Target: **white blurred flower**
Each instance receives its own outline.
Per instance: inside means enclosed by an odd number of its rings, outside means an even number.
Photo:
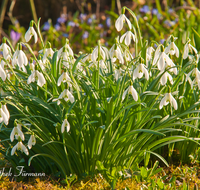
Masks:
[[[3,58],[7,60],[10,60],[11,58],[11,51],[10,47],[6,44],[6,41],[5,43],[3,42],[0,46],[0,51],[4,52],[3,53]]]
[[[68,56],[74,57],[72,56],[74,56],[73,51],[69,45],[67,41],[66,43],[63,47],[58,50],[58,55],[57,53],[58,59],[59,59],[62,53],[62,52],[66,52]]]
[[[118,45],[114,44],[111,48],[109,52],[111,59],[111,60],[113,63],[116,62],[117,58],[119,61],[119,63],[124,64],[123,54],[122,53],[121,49]]]
[[[37,144],[36,143],[36,139],[34,135],[31,135],[29,140],[28,143],[28,148],[31,149],[33,145]]]
[[[26,33],[25,34],[25,38],[26,42],[31,41],[29,40],[33,37],[31,36],[34,36],[34,42],[37,43],[38,37],[36,32],[34,28],[32,27],[34,26],[30,26]]]
[[[129,27],[129,29],[132,29],[132,26],[130,20],[123,14],[121,14],[118,18],[115,23],[115,28],[116,28],[118,32],[122,30],[124,22],[126,21]]]
[[[27,66],[28,62],[28,60],[25,54],[22,50],[16,50],[13,56],[12,63],[13,68],[15,65],[18,65],[20,69],[21,67],[24,72],[26,72],[26,70],[25,66]]]
[[[64,89],[64,90],[57,99],[53,99],[53,103],[55,101],[57,101],[57,105],[61,104],[60,103],[60,100],[58,99],[64,99],[67,103],[68,99],[72,104],[75,100],[74,101],[74,97],[68,89]]]
[[[194,51],[195,54],[199,53],[198,52],[195,47],[192,46],[189,42],[189,41],[185,44],[184,49],[183,59],[186,59],[188,57],[189,53],[189,51]]]
[[[24,141],[24,135],[22,131],[21,131],[19,126],[15,126],[17,127],[14,127],[12,131],[11,130],[10,139],[12,143],[14,141],[14,137],[16,137],[18,140],[18,137],[22,138],[20,139]]]
[[[171,93],[166,93],[162,100],[161,101],[159,106],[159,110],[160,109],[164,108],[162,107],[168,105],[170,102],[171,106],[173,106],[176,111],[178,107],[178,106],[176,101],[172,95]]]
[[[9,120],[10,118],[10,114],[7,108],[6,104],[2,104],[2,107],[1,108],[6,115],[7,117],[7,119],[5,123],[7,123],[6,125],[7,125]]]
[[[129,62],[130,61],[134,58],[133,57],[131,53],[126,49],[125,50],[123,54],[125,60]]]
[[[129,86],[124,92],[122,96],[122,102],[124,100],[126,95],[129,94],[131,94],[134,100],[137,101],[138,100],[138,96],[137,92],[133,86]]]
[[[99,47],[97,46],[96,46],[93,51],[92,54],[92,61],[95,62],[96,62],[97,59],[99,55],[99,53],[101,57],[103,60],[107,60],[105,59],[107,58],[109,53],[108,52],[107,48],[106,48],[102,46],[100,46],[100,52],[101,53],[98,52],[99,50],[98,51]]]
[[[186,81],[189,81],[187,80],[191,81],[190,83],[192,90],[195,83],[196,85],[197,83],[199,91],[200,89],[200,70],[199,72],[198,68],[194,68],[193,70],[189,72],[186,76]],[[193,81],[190,79],[190,75],[191,75],[195,77]]]
[[[171,42],[170,43],[167,47],[166,46],[165,53],[168,54],[169,52],[170,55],[174,55],[175,54],[178,59],[179,55],[179,49],[178,48],[173,41]]]
[[[126,33],[122,35],[120,39],[120,43],[122,43],[124,39],[125,44],[128,46],[130,45],[131,41],[131,39],[133,39],[134,43],[136,39],[134,34],[130,31],[127,31]]]
[[[17,151],[15,150],[21,150],[19,151],[26,153],[24,154],[29,155],[28,149],[24,146],[22,142],[21,141],[19,142],[13,147],[11,151],[11,155],[15,155],[13,154]]]
[[[46,48],[45,51],[43,58],[43,62],[45,62],[49,59],[47,58],[51,58],[52,59],[54,52],[52,49],[53,48]],[[44,52],[42,51],[44,50],[40,51],[38,52]]]
[[[142,78],[143,74],[144,74],[146,79],[148,80],[149,78],[149,74],[147,70],[148,69],[146,69],[144,64],[139,64],[135,70],[134,69],[133,76],[133,80],[135,80],[137,78]]]
[[[173,79],[171,75],[166,71],[163,75],[160,80],[161,85],[166,85],[167,81],[168,79],[173,86]],[[162,74],[162,73],[161,72],[161,74]]]
[[[114,72],[114,76],[116,80],[117,82],[119,78],[120,78],[121,74],[121,69],[115,69]]]
[[[63,133],[65,130],[65,128],[68,133],[70,129],[70,125],[68,121],[66,120],[68,119],[64,119],[64,120],[61,127],[61,132]]]
[[[42,73],[37,70],[34,70],[30,76],[28,77],[27,84],[30,84],[31,82],[35,82],[36,79],[37,81],[37,85],[41,87],[46,83],[46,81]]]
[[[3,81],[5,81],[7,76],[6,71],[5,73],[4,67],[2,67],[1,63],[0,66],[0,79],[1,77]]]
[[[4,112],[6,110],[3,109],[3,105],[0,104],[0,123],[4,122],[7,126],[8,125],[9,119],[8,114]]]
[[[160,71],[164,71],[166,67],[173,67],[176,65],[173,62],[165,52],[159,52],[156,50],[153,62],[153,64],[154,66],[157,62],[157,66]],[[177,68],[172,68],[172,70],[169,70],[175,73],[176,75],[177,73]]]
[[[72,82],[70,77],[69,76],[67,72],[63,72],[62,74],[58,79],[57,85],[60,86],[62,81],[63,83],[67,82],[70,88],[72,86],[71,83]]]

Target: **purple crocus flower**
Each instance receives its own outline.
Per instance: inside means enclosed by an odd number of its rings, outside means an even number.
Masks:
[[[99,23],[101,24],[98,24],[98,26],[99,28],[103,28],[103,24]]]
[[[60,30],[60,26],[57,22],[54,26],[54,27],[58,32]]]
[[[169,14],[171,14],[175,11],[171,8],[168,9]]]
[[[84,20],[86,20],[87,14],[85,14],[81,13],[79,17],[82,23]]]
[[[158,15],[159,11],[158,13],[158,10],[155,8],[152,9],[152,14],[154,15]]]
[[[109,29],[111,25],[111,19],[112,18],[108,17],[106,19],[106,24]]]
[[[89,32],[87,31],[86,30],[82,36],[82,39],[87,39],[89,35]]]
[[[92,22],[92,18],[89,18],[87,21],[88,24],[91,24]]]
[[[44,31],[48,31],[50,27],[50,23],[48,21],[44,23],[43,29]]]
[[[62,35],[67,38],[69,35],[67,33],[63,33]]]
[[[148,13],[149,11],[149,6],[145,5],[143,7],[139,9],[140,11],[140,12],[144,13]]]
[[[165,40],[166,39],[161,39],[160,42],[162,44],[164,44]]]
[[[66,14],[62,14],[57,20],[57,22],[61,24],[66,22],[67,18],[66,20],[67,16]]]
[[[69,21],[68,24],[68,26],[75,27],[76,26],[75,22],[71,21]]]
[[[15,42],[16,42],[20,39],[21,35],[21,33],[16,32],[13,30],[11,30],[10,35],[11,39]]]

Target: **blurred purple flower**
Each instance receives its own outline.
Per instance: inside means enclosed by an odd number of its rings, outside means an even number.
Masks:
[[[10,35],[11,39],[15,42],[16,42],[20,39],[21,35],[21,33],[16,32],[13,30],[11,30]]]
[[[164,44],[165,40],[166,39],[161,39],[160,42],[162,44]]]
[[[152,9],[152,14],[154,15],[158,15],[159,13],[157,9],[155,8]]]
[[[61,24],[66,22],[67,18],[67,15],[66,14],[62,14],[57,20],[57,22]]]
[[[101,24],[98,24],[98,26],[99,28],[103,28],[103,24],[99,23]]]
[[[63,33],[62,35],[67,38],[69,35],[67,33]]]
[[[89,32],[87,31],[86,30],[82,36],[82,39],[87,39],[89,35]]]
[[[104,34],[102,31],[100,34],[100,38],[103,38]]]
[[[91,24],[92,22],[92,18],[89,18],[87,21],[88,24]]]
[[[168,11],[169,14],[171,14],[175,11],[171,8],[169,8]]]
[[[80,13],[82,14],[79,15],[79,17],[82,23],[85,19],[86,21],[87,14]]]
[[[44,23],[43,29],[44,31],[48,31],[50,27],[50,23],[48,21]]]
[[[108,42],[105,42],[105,46],[108,46]]]
[[[57,22],[54,26],[54,27],[58,32],[60,30],[60,26]]]
[[[69,21],[68,23],[68,27],[69,26],[75,27],[76,26],[75,22],[71,21]]]
[[[147,13],[151,10],[149,10],[149,6],[145,5],[143,7],[138,10],[141,10],[139,11],[143,13]]]
[[[106,19],[106,24],[109,29],[111,25],[111,19],[112,18],[108,17]]]

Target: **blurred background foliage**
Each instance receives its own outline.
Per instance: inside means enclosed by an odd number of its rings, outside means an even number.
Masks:
[[[126,6],[136,13],[144,39],[153,40],[163,43],[171,33],[178,37],[182,37],[184,41],[188,37],[192,38],[191,33],[193,27],[199,34],[200,30],[199,24],[200,16],[199,12],[200,4],[200,0],[127,0],[41,0],[0,0],[0,43],[4,35],[11,40],[14,47],[19,40],[24,41],[24,35],[29,26],[30,20],[36,20],[41,16],[41,28],[45,41],[51,41],[52,47],[56,47],[58,48],[64,45],[66,36],[69,40],[73,49],[77,54],[80,50],[89,52],[91,47],[95,47],[97,40],[100,39],[102,44],[109,47],[113,44],[114,38],[117,34],[118,35],[114,27],[114,22],[120,13],[121,7]],[[37,44],[33,49],[41,48],[41,44]]]

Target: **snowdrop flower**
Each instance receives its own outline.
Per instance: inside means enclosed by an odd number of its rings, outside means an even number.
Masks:
[[[148,66],[148,63],[151,59],[152,61],[153,53],[153,52],[156,50],[151,46],[147,48],[146,51],[146,66]]]
[[[62,81],[63,83],[66,82],[67,82],[70,87],[73,86],[69,83],[72,82],[70,77],[69,76],[67,72],[63,72],[63,73],[59,78],[57,84],[59,86],[60,86]]]
[[[34,70],[30,76],[28,77],[27,84],[30,84],[31,82],[35,82],[36,79],[37,81],[37,85],[41,87],[46,83],[46,81],[42,73],[37,70]]]
[[[99,67],[104,70],[107,71],[107,68],[104,61],[102,60],[100,60],[99,63]]]
[[[18,65],[19,68],[23,68],[22,69],[25,73],[26,71],[25,65],[26,67],[28,63],[28,60],[25,54],[22,50],[22,47],[20,43],[18,46],[19,50],[16,50],[13,56],[12,63],[13,68],[15,65]]]
[[[12,131],[10,135],[10,139],[12,143],[14,140],[14,135],[16,138],[20,137],[22,141],[23,140],[24,142],[25,137],[24,139],[24,135],[22,131],[21,131],[19,126],[15,126]]]
[[[133,58],[132,54],[126,49],[125,50],[123,54],[124,59],[125,57],[125,61],[129,61],[128,62],[132,60]]]
[[[34,36],[34,41],[36,44],[38,39],[37,34],[34,28],[33,27],[33,21],[31,21],[30,24],[29,28],[25,34],[25,38],[26,42],[31,41],[29,40],[33,37],[31,36]]]
[[[159,110],[160,109],[164,108],[162,107],[168,105],[170,102],[171,106],[173,106],[176,111],[178,107],[177,104],[176,100],[174,98],[171,93],[166,93],[164,97],[161,101],[159,106]]]
[[[133,86],[132,85],[128,87],[124,92],[122,96],[122,102],[125,98],[126,94],[131,94],[134,100],[137,101],[138,100],[138,96],[137,92]]]
[[[184,49],[183,59],[186,59],[188,56],[189,55],[189,51],[194,51],[195,55],[196,54],[198,53],[195,47],[192,46],[189,42],[189,41],[185,44]]]
[[[6,44],[6,39],[5,36],[2,40],[2,43],[0,47],[0,51],[4,52],[3,53],[3,55],[4,59],[9,60],[11,59],[11,51],[10,47]]]
[[[28,143],[28,148],[31,149],[33,145],[37,144],[36,143],[36,139],[34,135],[31,135],[29,140]]]
[[[117,82],[119,78],[120,78],[121,74],[121,69],[115,69],[114,72],[114,76],[116,80]]]
[[[57,101],[57,105],[61,104],[60,103],[59,99],[63,99],[67,102],[69,100],[72,104],[75,100],[74,101],[74,97],[68,89],[64,89],[64,90],[60,95],[58,98],[58,99],[54,99],[53,102],[56,101]]]
[[[192,82],[190,84],[192,89],[193,89],[193,85],[196,84],[198,85],[198,89],[200,90],[200,70],[199,72],[198,68],[194,68],[193,70],[188,73],[186,77],[186,81],[188,81],[188,80]],[[191,81],[190,76],[191,75],[195,77],[193,81]]]
[[[1,63],[0,66],[0,79],[1,77],[3,81],[5,81],[7,76],[6,71],[5,73],[4,66],[3,68]],[[3,61],[3,60],[2,59],[2,61]]]
[[[83,64],[84,63],[87,61],[90,62],[92,61],[92,54],[91,53],[87,55],[82,59]]]
[[[175,65],[171,59],[169,57],[164,51],[164,48],[161,44],[161,46],[162,51],[157,50],[161,47],[159,47],[158,47],[155,53],[154,60],[153,59],[153,64],[154,66],[157,62],[158,69],[162,71],[165,70],[166,67],[168,66],[172,67],[175,66]],[[175,69],[174,71],[177,75],[177,68],[175,72]]]
[[[96,62],[97,59],[100,54],[100,58],[102,58],[104,60],[107,58],[109,53],[106,47],[100,46],[100,41],[99,43],[98,41],[99,45],[95,47],[92,53],[92,61],[95,62]],[[100,49],[100,53],[99,51]]]
[[[128,46],[130,45],[131,41],[131,39],[133,39],[134,43],[136,39],[134,34],[130,31],[127,31],[126,33],[122,35],[120,39],[120,43],[122,43],[124,39],[125,44]]]
[[[119,46],[119,45],[114,44],[111,48],[109,52],[111,59],[112,62],[116,62],[117,58],[119,61],[119,63],[124,64],[124,61],[122,52],[120,47]]]
[[[19,142],[13,147],[11,151],[11,155],[15,155],[13,154],[17,151],[15,150],[21,150],[19,151],[26,153],[24,154],[29,155],[28,149],[24,146],[22,142],[21,141]]]
[[[148,80],[149,78],[149,74],[147,70],[148,69],[146,69],[144,64],[139,64],[135,70],[134,69],[133,76],[133,80],[135,80],[137,78],[142,78],[143,74],[144,74],[146,79]]]
[[[167,72],[165,72],[162,76],[160,80],[161,85],[166,85],[167,81],[168,79],[169,81],[173,86],[173,79],[171,75]],[[161,74],[162,74],[162,73],[161,72]]]
[[[1,108],[2,108],[3,112],[6,114],[7,117],[7,120],[6,123],[8,123],[9,119],[10,119],[10,114],[7,108],[6,104],[3,103]],[[7,125],[7,124],[6,124]]]
[[[0,123],[4,122],[7,126],[8,125],[9,117],[10,113],[8,116],[9,111],[8,113],[5,113],[5,110],[6,112],[5,107],[4,109],[2,104],[0,104]]]
[[[167,47],[166,46],[165,52],[166,54],[170,53],[168,54],[173,55],[175,54],[178,59],[179,55],[179,51],[178,48],[175,44],[174,42],[174,38],[175,37],[171,36],[171,41]]]
[[[69,41],[70,40],[66,39],[66,43],[65,44],[62,48],[58,50],[58,55],[57,53],[58,60],[61,56],[62,52],[67,52],[68,54],[66,55],[73,57],[74,56],[73,51],[69,45]]]
[[[68,121],[66,120],[68,119],[64,119],[64,120],[61,127],[61,132],[63,133],[65,130],[65,128],[68,133],[70,129],[70,125]]]
[[[124,22],[126,21],[128,25],[130,30],[132,29],[132,26],[130,20],[124,15],[126,14],[121,14],[118,18],[115,23],[115,28],[116,28],[118,32],[122,30]]]
[[[45,62],[49,59],[47,58],[51,58],[52,59],[54,52],[51,47],[50,41],[49,43],[48,41],[45,49],[44,52],[45,50],[45,52],[43,56],[43,62]],[[43,53],[43,49],[39,51],[39,53]]]

